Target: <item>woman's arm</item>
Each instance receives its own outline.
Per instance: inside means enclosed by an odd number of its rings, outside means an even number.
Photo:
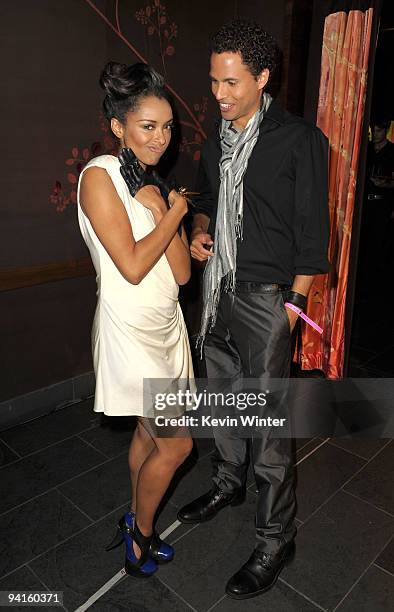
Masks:
[[[176,232],[165,252],[169,264],[175,279],[179,285],[184,285],[189,281],[191,273],[191,266],[188,242],[185,230],[182,226],[182,232],[180,237],[178,232]],[[160,223],[163,218],[163,213],[153,213],[156,224]]]
[[[118,269],[127,281],[133,284],[139,284],[156,263],[169,246],[183,217],[187,211],[187,201],[181,197],[176,197],[170,210],[166,210],[164,201],[155,187],[151,186],[144,187],[140,190],[138,198],[149,199],[149,208],[154,215],[160,215],[160,219],[155,229],[141,240],[135,241],[129,219],[123,204],[107,172],[103,168],[93,167],[86,170],[81,180],[80,191],[80,201],[82,209],[89,219],[97,236]]]

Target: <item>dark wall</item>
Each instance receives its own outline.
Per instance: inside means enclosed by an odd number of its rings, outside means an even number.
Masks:
[[[212,2],[205,0],[195,3],[184,0],[162,0],[160,37],[157,28],[157,1],[120,0],[118,16],[115,12],[116,1],[69,0],[65,2],[50,0],[12,0],[0,2],[2,62],[2,94],[0,98],[4,152],[0,173],[2,200],[0,211],[1,243],[1,266],[7,268],[27,267],[82,258],[88,254],[79,234],[75,202],[75,183],[80,169],[86,160],[98,153],[111,151],[113,144],[100,114],[102,95],[97,83],[100,71],[108,59],[130,63],[138,60],[138,54],[162,72],[178,97],[177,106],[182,126],[180,149],[176,173],[183,183],[192,184],[204,135],[210,131],[217,110],[209,91],[207,42],[211,33],[223,22],[236,16],[255,18],[274,34],[282,46],[285,27],[285,0]],[[90,330],[95,302],[94,277],[87,277],[42,284],[28,288],[0,292],[1,350],[1,384],[0,401],[74,376],[91,369]],[[116,33],[110,24],[115,28],[118,18],[121,32]]]

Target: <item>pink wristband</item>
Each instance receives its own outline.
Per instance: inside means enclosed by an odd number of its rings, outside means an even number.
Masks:
[[[318,333],[322,334],[323,333],[323,329],[316,323],[311,319],[299,308],[293,304],[289,302],[286,302],[284,306],[289,308],[295,312],[304,320],[315,329]]]

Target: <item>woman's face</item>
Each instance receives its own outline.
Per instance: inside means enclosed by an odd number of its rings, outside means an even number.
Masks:
[[[173,116],[171,107],[167,100],[158,98],[154,96],[150,96],[141,99],[136,109],[127,113],[125,125],[116,119],[112,118],[111,125],[112,131],[120,140],[121,147],[131,148],[134,153],[143,166],[154,166],[159,162],[160,158],[168,147],[171,137],[171,132],[173,125]]]

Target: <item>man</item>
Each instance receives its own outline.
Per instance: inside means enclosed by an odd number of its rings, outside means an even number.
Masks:
[[[372,132],[372,141],[369,145],[366,170],[367,178],[364,192],[365,196],[362,225],[361,242],[361,279],[360,288],[363,293],[373,294],[377,280],[385,282],[390,266],[389,258],[390,252],[391,217],[394,209],[394,144],[387,139],[387,134],[391,121],[383,118],[374,120]]]
[[[208,378],[285,378],[289,377],[291,333],[299,315],[284,306],[283,292],[287,289],[286,300],[303,310],[314,275],[327,272],[328,219],[327,200],[327,141],[317,128],[286,112],[264,91],[279,54],[274,39],[258,25],[252,22],[236,21],[221,28],[213,38],[210,74],[213,94],[218,102],[222,118],[213,136],[206,141],[202,153],[197,189],[200,193],[191,236],[191,253],[194,259],[207,262],[204,273],[204,300],[200,339],[203,343]],[[219,427],[214,431],[216,448],[212,489],[180,510],[177,518],[186,524],[212,519],[223,507],[243,502],[250,449],[258,492],[256,519],[256,547],[250,558],[227,583],[226,593],[236,599],[251,598],[270,588],[275,582],[286,561],[294,554],[295,501],[290,439],[278,439],[270,431],[252,437],[251,442],[240,436],[228,436]]]

